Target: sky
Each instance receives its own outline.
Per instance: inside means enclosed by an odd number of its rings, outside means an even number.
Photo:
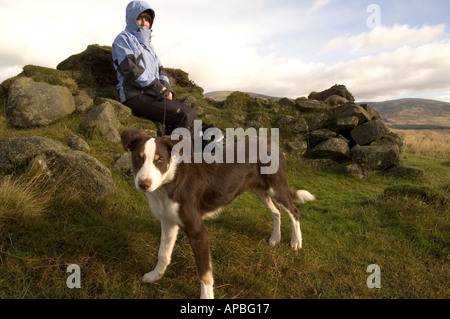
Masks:
[[[188,73],[190,78],[207,92],[221,90],[253,92],[280,97],[295,98],[308,95],[311,91],[322,91],[336,84],[344,84],[357,100],[374,102],[408,97],[433,99],[450,102],[450,1],[443,0],[222,0],[150,0],[149,4],[156,12],[152,42],[160,59],[165,67],[181,69]],[[24,65],[31,64],[53,68],[70,56],[84,51],[89,44],[111,45],[115,38],[125,27],[125,9],[130,0],[79,0],[75,1],[57,0],[0,0],[0,82],[21,72]]]

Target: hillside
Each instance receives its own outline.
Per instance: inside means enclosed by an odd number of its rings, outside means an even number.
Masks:
[[[390,127],[397,128],[411,129],[414,128],[439,128],[446,129],[450,128],[450,103],[435,100],[406,98],[405,99],[393,100],[381,102],[366,102],[379,111],[383,119]]]
[[[354,130],[386,134],[385,127],[370,108],[355,107],[333,110],[323,103],[304,99],[275,101],[258,99],[236,91],[222,102],[203,99],[203,91],[182,70],[167,69],[177,98],[195,108],[200,119],[220,127],[280,127],[280,145],[286,158],[286,177],[291,188],[309,190],[318,200],[298,206],[303,234],[303,249],[295,252],[289,247],[291,224],[286,212],[281,215],[281,243],[273,248],[268,243],[274,220],[268,209],[252,193],[244,193],[213,219],[206,220],[213,266],[216,298],[232,299],[266,299],[272,314],[278,313],[276,303],[268,299],[446,299],[450,298],[449,235],[450,164],[448,160],[449,140],[441,137],[442,132],[417,136],[417,143],[425,143],[427,147],[421,149],[409,142],[399,159],[405,168],[416,166],[425,172],[421,176],[401,178],[372,171],[367,180],[346,170],[354,157],[337,162],[303,157],[307,150],[323,154],[329,142],[347,154],[349,147],[361,154],[362,148],[349,139],[367,137],[350,133]],[[157,263],[162,226],[151,212],[145,195],[137,191],[129,179],[130,161],[119,140],[108,134],[129,127],[156,134],[160,127],[147,119],[136,116],[113,99],[115,91],[110,48],[91,45],[86,51],[68,58],[55,69],[29,65],[24,67],[23,73],[0,84],[0,299],[182,299],[165,303],[167,316],[180,317],[180,304],[199,296],[199,285],[190,242],[183,231],[179,233],[170,264],[164,277],[155,284],[144,284],[141,277]],[[45,92],[69,95],[76,110],[44,126],[14,127],[10,105],[24,96],[45,101],[42,107],[34,107],[32,111],[44,111],[55,101],[61,105],[62,99],[48,98]],[[390,155],[403,145],[393,145],[397,137],[390,133],[366,149]],[[100,182],[109,187],[94,197]],[[369,164],[384,163],[371,154]],[[110,123],[105,127],[90,127],[90,123]],[[381,277],[370,271],[375,264]],[[372,285],[381,279],[381,288]]]

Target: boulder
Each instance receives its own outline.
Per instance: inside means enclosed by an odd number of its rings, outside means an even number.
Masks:
[[[304,119],[302,118],[296,118],[290,115],[283,115],[280,119],[277,124],[278,127],[282,129],[290,132],[296,134],[306,132],[308,131],[308,125]]]
[[[334,132],[339,133],[352,130],[353,129],[358,125],[359,121],[357,117],[355,116],[352,116],[348,117],[342,117],[334,119],[332,123],[331,122],[330,127]]]
[[[315,130],[310,133],[309,136],[309,141],[310,147],[313,147],[322,142],[337,135],[336,132],[332,131],[328,129],[318,129],[320,130]]]
[[[349,133],[353,139],[357,144],[362,146],[370,143],[387,135],[389,131],[388,127],[380,120],[375,120],[359,125]]]
[[[120,135],[119,131],[123,128],[115,113],[114,108],[109,102],[104,102],[93,109],[84,117],[80,124],[80,129],[85,132],[90,132],[98,130],[103,137],[112,142],[120,142]]]
[[[114,169],[122,174],[128,181],[132,183],[134,182],[134,178],[132,166],[132,159],[131,152],[128,152],[121,155],[116,156],[115,158]]]
[[[326,103],[332,106],[338,106],[346,103],[349,102],[347,99],[341,96],[337,95],[330,95],[327,99],[326,97],[325,103]]]
[[[308,147],[308,145],[306,141],[290,141],[286,143],[286,149],[297,156],[300,156],[304,155],[307,151]]]
[[[395,166],[382,172],[381,174],[387,176],[396,177],[400,177],[409,179],[414,178],[419,178],[424,176],[424,172],[422,169],[412,166],[408,166],[398,165],[400,166]]]
[[[377,119],[381,120],[382,119],[381,116],[378,111],[370,106],[371,105],[365,104],[360,104],[359,106],[363,108],[371,117],[373,119]]]
[[[358,118],[359,124],[369,121],[374,117],[368,113],[364,108],[353,103],[346,103],[334,109],[331,113],[330,118],[333,119],[343,118],[354,117]]]
[[[331,159],[338,162],[341,162],[350,158],[351,157],[351,153],[348,145],[348,141],[342,138],[331,138],[321,143],[309,151],[308,156],[312,158]]]
[[[353,163],[345,167],[345,171],[349,174],[357,177],[361,179],[366,179],[370,177],[371,175],[371,173],[367,170],[362,167],[359,164]]]
[[[385,136],[372,142],[370,145],[397,145],[399,148],[399,152],[402,153],[404,149],[405,146],[403,141],[401,137],[397,134],[393,132],[390,132]]]
[[[309,96],[308,95],[308,99],[312,100],[325,101],[331,96],[336,95],[344,98],[353,103],[355,101],[353,96],[347,89],[344,85],[335,85],[330,88],[321,92],[311,92]]]
[[[87,153],[90,151],[90,148],[87,142],[82,139],[81,137],[74,135],[70,136],[69,135],[67,142],[68,145],[71,149],[81,151]]]
[[[120,122],[124,122],[125,121],[132,115],[132,111],[130,108],[116,100],[107,98],[100,97],[95,99],[96,105],[98,105],[102,104],[106,102],[110,104],[113,108],[117,118]]]
[[[58,121],[75,111],[75,102],[70,90],[65,87],[34,81],[30,78],[22,77],[14,81],[11,85],[9,89],[7,111],[7,119],[15,128],[26,128],[46,126]]]
[[[96,202],[115,191],[115,185],[112,176],[111,171],[96,159],[83,152],[74,150],[50,150],[44,153],[44,154],[51,176],[57,180],[62,180],[61,185],[73,188],[77,192],[85,199]]]
[[[352,156],[352,161],[357,164],[366,169],[380,170],[384,170],[390,168],[399,164],[399,150],[398,146],[394,145],[361,146],[357,145],[351,150]]]
[[[50,150],[67,150],[69,149],[60,142],[44,137],[35,136],[37,137],[17,137],[0,139],[0,169],[12,169],[17,166],[27,165],[27,162],[36,156]]]
[[[82,90],[74,97],[76,110],[80,112],[84,112],[85,111],[92,106],[94,102],[92,98],[90,96],[85,90]]]
[[[328,104],[322,103],[318,101],[314,100],[298,100],[297,102],[296,100],[295,108],[299,110],[300,112],[305,113],[314,113],[323,112],[331,107]]]

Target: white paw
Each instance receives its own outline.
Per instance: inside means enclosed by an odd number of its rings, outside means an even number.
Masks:
[[[163,274],[161,274],[155,271],[150,271],[152,272],[147,273],[143,276],[142,281],[145,283],[153,283],[157,281],[162,278]]]
[[[270,247],[273,247],[281,241],[281,238],[278,236],[273,236],[273,235],[269,238],[268,243]]]
[[[297,250],[302,248],[302,239],[300,238],[292,238],[290,244],[290,245],[293,250],[297,251]]]

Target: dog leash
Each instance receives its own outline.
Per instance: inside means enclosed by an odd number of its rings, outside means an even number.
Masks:
[[[161,136],[162,138],[165,134],[166,126],[166,100],[168,99],[164,98],[164,107],[163,120],[161,132]]]

